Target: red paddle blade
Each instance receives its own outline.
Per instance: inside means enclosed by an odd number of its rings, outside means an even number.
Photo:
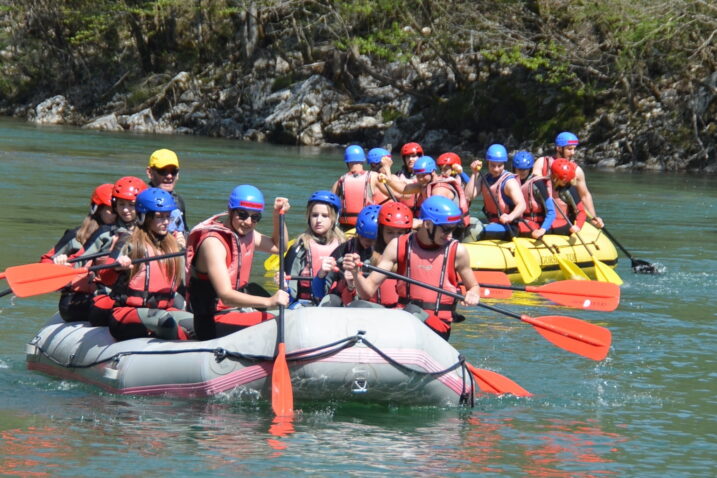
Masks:
[[[512,290],[506,289],[501,289],[488,287],[484,287],[483,284],[500,285],[510,286],[511,284],[509,277],[505,273],[498,271],[474,271],[474,275],[479,284],[481,284],[480,293],[481,298],[507,299],[511,298],[513,294]]]
[[[72,281],[77,276],[87,275],[88,268],[75,268],[68,266],[49,263],[34,263],[25,265],[16,266],[6,269],[6,279],[14,294],[18,297],[27,297],[57,291]]]
[[[613,311],[618,307],[620,298],[620,289],[618,285],[609,282],[574,280],[565,280],[542,285],[544,286],[526,286],[526,291],[531,292],[535,292],[557,304],[569,307],[588,310],[607,311]]]
[[[608,329],[576,318],[561,316],[545,316],[534,318],[523,314],[519,319],[533,325],[544,338],[559,347],[571,352],[597,361],[602,360],[607,356],[611,343],[611,333]]]
[[[492,371],[483,369],[479,369],[466,362],[466,366],[473,376],[480,390],[484,392],[498,395],[509,394],[520,397],[530,397],[532,394],[510,379],[502,375]]]
[[[293,392],[289,370],[285,354],[285,344],[282,342],[277,345],[278,352],[274,364],[272,374],[272,408],[276,416],[281,417],[289,417],[293,416]]]

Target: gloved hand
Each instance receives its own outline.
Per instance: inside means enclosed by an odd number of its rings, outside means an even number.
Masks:
[[[445,322],[438,317],[439,316],[431,315],[423,322],[429,327],[440,334],[446,334],[450,329],[449,323]]]

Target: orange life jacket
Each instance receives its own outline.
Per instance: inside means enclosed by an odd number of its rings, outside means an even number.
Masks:
[[[470,226],[470,221],[469,204],[465,195],[465,193],[460,181],[454,177],[440,177],[440,178],[430,183],[421,191],[419,199],[416,205],[416,209],[420,211],[420,206],[425,199],[435,194],[435,189],[446,188],[453,192],[454,194],[453,202],[460,208],[463,217],[462,220],[465,227]]]
[[[418,242],[415,233],[399,236],[398,245],[397,269],[399,274],[403,275],[415,280],[427,283],[454,293],[458,291],[458,281],[455,266],[455,261],[458,241],[454,240],[449,241],[442,247],[432,250],[422,248]],[[424,309],[427,313],[432,313],[447,321],[452,322],[452,312],[455,308],[456,299],[450,296],[438,293],[419,286],[411,286],[407,281],[398,281],[396,287],[399,298],[399,303],[404,304],[413,303]]]
[[[492,222],[497,222],[500,215],[508,212],[509,208],[507,203],[507,199],[504,194],[505,183],[512,178],[517,176],[504,170],[500,177],[496,179],[494,183],[489,186],[487,182],[488,177],[481,181],[481,188],[484,204],[484,210],[488,218]],[[495,201],[499,203],[496,205]]]
[[[338,195],[342,201],[342,207],[339,219],[339,224],[355,226],[357,221],[357,216],[363,207],[370,204],[374,204],[370,184],[370,171],[363,171],[359,173],[353,173],[349,172],[340,177],[338,181]]]
[[[186,276],[186,283],[189,284],[192,276],[202,280],[208,280],[208,274],[199,272],[194,269],[194,259],[199,248],[205,239],[209,237],[215,237],[221,241],[227,251],[226,258],[226,263],[233,289],[238,291],[247,285],[250,278],[255,246],[253,232],[244,236],[239,236],[219,219],[228,213],[220,213],[204,221],[193,228],[190,233],[187,242],[187,255],[185,268]],[[224,304],[218,299],[217,310],[233,308]],[[192,292],[188,290],[188,294]]]

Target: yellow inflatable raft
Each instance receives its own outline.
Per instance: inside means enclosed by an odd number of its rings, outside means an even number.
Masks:
[[[519,238],[515,239],[538,261],[542,271],[540,276],[533,284],[549,280],[559,280],[564,278],[560,269],[556,255],[573,262],[591,277],[595,279],[594,262],[590,254],[606,265],[614,268],[617,263],[618,253],[610,239],[598,229],[586,222],[580,233],[582,238],[590,252],[586,248],[576,236],[545,235],[543,241],[526,238]],[[470,255],[472,269],[482,271],[500,271],[508,274],[512,282],[523,282],[518,270],[516,260],[516,246],[512,241],[490,240],[463,243]]]

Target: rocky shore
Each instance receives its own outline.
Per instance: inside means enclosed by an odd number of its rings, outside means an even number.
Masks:
[[[331,147],[357,143],[367,147],[390,146],[395,153],[403,142],[419,141],[428,154],[455,151],[467,162],[483,155],[489,143],[503,143],[512,152],[525,148],[537,155],[553,151],[551,141],[560,130],[571,130],[580,137],[584,153],[580,157],[588,166],[633,170],[717,172],[717,56],[713,47],[716,7],[702,0],[612,2],[627,16],[615,15],[605,2],[583,2],[568,9],[552,8],[551,2],[504,2],[476,7],[475,2],[421,2],[421,10],[405,0],[387,2],[262,2],[238,8],[208,10],[181,2],[140,2],[147,7],[143,11],[107,2],[85,2],[87,16],[72,15],[51,2],[32,8],[18,8],[0,12],[0,114],[22,117],[38,124],[67,124],[95,130],[171,134],[192,134],[282,144]]]

